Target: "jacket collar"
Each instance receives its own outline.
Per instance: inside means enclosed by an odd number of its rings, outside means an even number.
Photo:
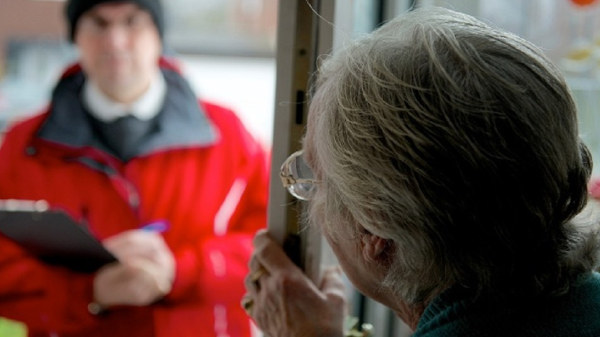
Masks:
[[[174,67],[165,66],[165,61],[161,59],[161,70],[167,84],[167,91],[163,107],[156,117],[158,127],[136,151],[135,156],[141,156],[160,151],[172,149],[210,146],[218,140],[218,131],[210,122],[206,114],[201,108],[193,91],[187,82]],[[81,101],[81,91],[85,81],[85,77],[79,65],[75,65],[66,70],[53,92],[49,115],[37,133],[39,138],[71,148],[79,148],[90,147],[109,152],[96,135],[93,129],[89,114]]]

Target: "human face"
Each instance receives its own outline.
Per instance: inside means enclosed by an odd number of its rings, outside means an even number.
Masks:
[[[134,3],[109,3],[97,5],[82,15],[76,26],[75,41],[80,53],[80,61],[88,80],[92,81],[109,97],[119,102],[130,103],[139,97],[147,88],[158,70],[158,61],[162,47],[159,33],[150,14]]]

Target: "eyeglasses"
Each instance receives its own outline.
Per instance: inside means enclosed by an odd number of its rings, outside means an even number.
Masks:
[[[303,159],[303,151],[301,150],[290,155],[284,162],[281,167],[280,176],[283,185],[288,191],[292,195],[298,199],[303,200],[309,200],[313,197],[318,181],[314,179],[313,172]]]

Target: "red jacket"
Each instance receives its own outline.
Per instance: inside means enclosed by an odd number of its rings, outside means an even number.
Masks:
[[[165,107],[158,118],[164,118],[157,134],[143,145],[132,159],[122,162],[101,146],[85,117],[81,103],[74,99],[84,79],[78,66],[69,69],[58,84],[48,111],[17,124],[6,133],[0,151],[0,199],[47,200],[52,207],[61,209],[88,226],[94,235],[101,240],[115,234],[158,220],[167,220],[171,227],[162,235],[176,258],[176,275],[172,291],[162,300],[148,307],[121,307],[94,317],[86,308],[92,300],[92,274],[78,273],[63,267],[44,264],[7,238],[0,236],[0,315],[26,323],[31,336],[174,336],[249,336],[250,323],[240,304],[253,233],[266,225],[266,211],[268,184],[268,157],[264,150],[250,135],[231,111],[208,103],[190,105],[191,89],[178,73],[163,62],[163,72],[169,86]]]

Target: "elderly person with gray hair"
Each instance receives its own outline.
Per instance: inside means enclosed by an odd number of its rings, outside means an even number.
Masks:
[[[469,16],[444,9],[423,8],[404,14],[325,61],[320,68],[302,151],[291,156],[283,169],[307,163],[313,176],[289,172],[298,182],[289,187],[306,202],[308,224],[320,228],[349,279],[361,292],[389,307],[414,330],[414,337],[463,336],[600,337],[600,275],[594,271],[598,265],[598,231],[584,230],[572,220],[587,205],[587,183],[592,165],[589,151],[579,138],[575,105],[560,71],[535,46],[514,35],[490,27]],[[312,283],[285,255],[265,230],[254,238],[255,249],[246,281],[246,307],[257,325],[270,336],[342,336],[346,302],[339,270],[328,270],[319,284]],[[264,269],[260,279],[251,276]]]

